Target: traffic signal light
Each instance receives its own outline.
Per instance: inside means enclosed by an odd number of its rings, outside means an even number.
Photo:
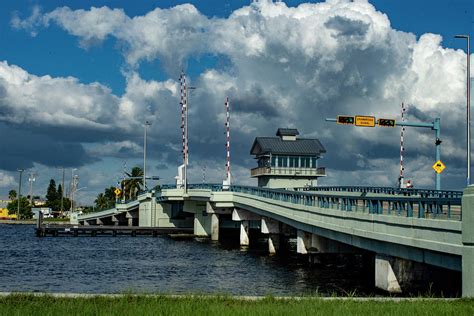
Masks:
[[[387,127],[395,127],[396,123],[397,122],[393,119],[385,119],[381,118],[376,122],[378,122],[378,126]]]
[[[355,120],[354,116],[337,116],[336,123],[338,124],[353,125],[355,121]]]

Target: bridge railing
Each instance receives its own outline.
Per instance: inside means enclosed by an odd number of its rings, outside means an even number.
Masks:
[[[276,200],[302,205],[313,206],[321,208],[334,209],[351,212],[365,212],[371,214],[381,214],[423,218],[432,218],[461,220],[461,197],[435,197],[413,196],[358,196],[348,196],[343,194],[337,195],[326,195],[323,193],[312,193],[306,192],[269,189],[256,187],[238,186],[230,186],[230,191],[243,193]]]
[[[314,191],[318,192],[322,191],[343,192],[377,193],[393,195],[414,196],[426,197],[445,198],[461,198],[463,193],[462,191],[435,190],[427,189],[398,188],[386,187],[377,187],[355,186],[320,186],[316,187],[307,187],[302,189],[302,191]]]
[[[435,190],[431,190],[431,195],[427,192],[420,192],[427,194],[408,195],[404,195],[393,193],[393,196],[367,196],[363,194],[359,196],[349,196],[343,194],[345,192],[369,192],[387,194],[388,190],[384,190],[378,191],[378,187],[371,190],[367,187],[344,187],[346,190],[339,190],[335,187],[330,187],[336,191],[340,191],[341,194],[324,194],[324,190],[318,191],[294,191],[247,186],[232,185],[227,191],[242,193],[300,205],[314,206],[319,208],[336,209],[349,212],[365,212],[371,214],[381,214],[422,218],[430,218],[460,220],[462,216],[461,207],[461,196],[457,194],[445,194],[439,193],[439,197],[435,194]],[[207,189],[216,192],[223,191],[222,184],[189,184],[187,189]],[[175,189],[177,185],[163,185],[160,189]],[[353,191],[348,190],[346,188],[354,188]],[[454,192],[452,191],[440,191],[443,192]],[[401,189],[394,189],[395,192]]]

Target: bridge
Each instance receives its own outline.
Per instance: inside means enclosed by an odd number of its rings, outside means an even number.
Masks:
[[[238,228],[240,246],[249,246],[252,238],[251,230],[257,230],[268,237],[268,253],[278,253],[282,239],[291,236],[296,237],[296,251],[312,258],[321,254],[334,253],[361,253],[373,256],[375,286],[390,292],[402,292],[404,284],[425,274],[426,267],[437,267],[462,273],[462,296],[474,296],[474,187],[468,187],[464,192],[452,191],[400,189],[377,187],[313,187],[298,191],[232,185],[228,187],[216,184],[189,184],[186,190],[169,184],[140,194],[137,200],[126,203],[118,203],[116,208],[96,213],[81,215],[74,219],[74,223],[85,225],[137,225],[143,227],[192,227],[195,236],[208,237],[213,240],[220,240],[220,228],[232,226]]]

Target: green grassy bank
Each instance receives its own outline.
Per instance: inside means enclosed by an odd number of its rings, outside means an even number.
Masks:
[[[269,297],[262,299],[241,299],[229,297],[201,296],[185,296],[181,297],[165,296],[138,296],[128,295],[113,297],[93,297],[71,298],[44,296],[22,295],[8,295],[0,298],[0,315],[144,315],[265,315],[398,315],[406,316],[411,315],[474,315],[474,300],[456,299],[457,300],[431,299],[407,300],[334,299],[313,298],[293,299],[278,299]]]

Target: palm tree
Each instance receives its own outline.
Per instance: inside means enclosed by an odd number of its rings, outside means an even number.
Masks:
[[[114,192],[116,188],[112,186],[110,187],[105,189],[104,194],[104,196],[107,201],[107,208],[111,208],[115,206],[116,198],[116,196]]]
[[[133,167],[130,173],[127,172],[126,175],[129,179],[123,180],[122,185],[124,191],[124,195],[128,197],[130,199],[136,198],[137,192],[141,190],[142,189],[143,181],[143,171],[140,167],[136,166],[137,167]]]
[[[99,193],[95,201],[94,202],[97,208],[101,210],[107,208],[108,201],[104,193]]]

